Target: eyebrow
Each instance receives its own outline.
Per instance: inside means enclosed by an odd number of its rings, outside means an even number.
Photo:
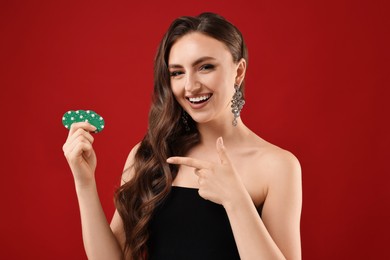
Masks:
[[[201,63],[208,60],[216,60],[216,58],[208,56],[203,56],[205,57],[202,57],[193,62],[192,65],[193,67],[199,64],[200,63]],[[184,66],[177,64],[169,64],[168,68],[181,68]]]

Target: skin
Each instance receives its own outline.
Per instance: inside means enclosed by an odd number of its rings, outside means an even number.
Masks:
[[[97,163],[96,156],[92,146],[94,139],[90,133],[97,129],[88,123],[82,122],[72,124],[66,141],[63,147],[64,154],[70,167],[74,178],[77,197],[79,204],[82,227],[82,231],[84,246],[88,259],[123,259],[123,255],[122,250],[108,223],[101,205],[96,186],[95,177],[94,175]]]
[[[188,153],[187,157],[171,157],[167,161],[181,166],[173,185],[199,188],[199,195],[206,199],[224,206],[228,215],[239,251],[241,259],[301,259],[299,229],[301,206],[301,172],[299,162],[292,154],[273,145],[260,138],[247,128],[240,119],[236,127],[232,126],[232,115],[230,106],[235,84],[240,85],[245,75],[246,63],[243,59],[236,63],[228,49],[222,42],[200,33],[191,33],[184,36],[173,45],[169,57],[172,90],[178,102],[198,124],[202,142]],[[202,96],[212,94],[206,105],[201,108],[192,108],[187,97]],[[264,204],[261,219],[256,209]]]
[[[200,144],[192,148],[185,157],[169,157],[166,162],[180,165],[178,174],[172,185],[199,188],[199,195],[208,200],[220,204],[225,208],[230,222],[241,259],[301,259],[300,234],[300,218],[302,201],[301,172],[299,163],[294,155],[262,139],[245,126],[239,117],[237,127],[232,126],[233,117],[230,106],[235,84],[240,85],[245,77],[246,63],[244,59],[234,63],[231,53],[224,44],[208,36],[195,32],[181,37],[172,47],[169,57],[169,68],[171,75],[171,88],[178,102],[197,123],[201,138]],[[95,129],[87,123],[73,124],[63,149],[74,176],[81,214],[84,244],[89,259],[120,259],[124,257],[122,252],[125,238],[121,217],[116,211],[109,226],[107,222],[98,197],[94,175],[96,164],[96,156],[92,148],[93,138],[89,133]],[[187,98],[197,96],[213,95],[202,108],[192,107]],[[125,165],[125,169],[132,165],[138,145],[131,150]],[[131,170],[125,172],[122,179],[122,184],[128,181],[135,173]],[[261,219],[258,213],[259,206],[263,206]]]

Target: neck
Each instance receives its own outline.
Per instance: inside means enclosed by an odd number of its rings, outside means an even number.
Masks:
[[[226,145],[229,146],[229,144],[233,145],[238,142],[242,142],[242,140],[246,138],[250,132],[248,128],[242,122],[241,118],[237,118],[237,125],[233,127],[232,120],[223,120],[204,123],[197,125],[199,132],[201,136],[201,143],[206,146],[210,146],[215,147],[215,144],[218,137],[222,137]]]

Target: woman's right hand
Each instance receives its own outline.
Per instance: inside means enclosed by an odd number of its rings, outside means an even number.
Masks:
[[[69,131],[68,137],[63,147],[63,151],[66,158],[73,174],[76,186],[83,186],[91,184],[95,182],[94,174],[96,167],[97,162],[95,153],[92,146],[94,139],[90,132],[96,131],[96,127],[86,122],[81,122],[77,123],[73,123]]]

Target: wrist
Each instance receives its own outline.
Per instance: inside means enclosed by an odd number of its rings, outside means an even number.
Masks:
[[[229,200],[222,204],[226,211],[232,211],[239,210],[241,206],[242,207],[246,205],[248,201],[252,203],[252,200],[248,192],[244,186],[242,184],[242,186],[237,192],[230,194],[232,195]]]
[[[94,179],[93,180],[87,181],[76,181],[75,179],[75,188],[77,193],[84,192],[82,191],[87,191],[96,190],[96,183]]]

